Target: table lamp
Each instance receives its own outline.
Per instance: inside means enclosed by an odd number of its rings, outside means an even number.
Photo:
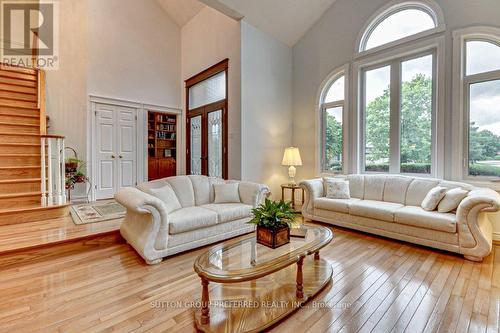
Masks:
[[[295,166],[300,166],[302,165],[302,161],[300,155],[299,149],[296,147],[289,147],[285,149],[285,150],[282,162],[282,165],[287,166],[289,166],[289,172],[290,184],[296,185],[295,180],[296,170]]]

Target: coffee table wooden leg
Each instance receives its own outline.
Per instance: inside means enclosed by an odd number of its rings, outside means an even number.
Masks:
[[[320,259],[320,255],[318,250],[317,252],[314,253],[314,258],[315,260],[319,260]]]
[[[202,278],[202,297],[201,320],[201,324],[205,325],[209,323],[210,319],[209,308],[209,299],[208,284],[209,284],[208,280]]]
[[[302,298],[304,297],[303,290],[303,269],[302,271],[303,265],[303,261],[304,257],[301,257],[297,263],[297,267],[296,286],[296,297],[298,298]]]

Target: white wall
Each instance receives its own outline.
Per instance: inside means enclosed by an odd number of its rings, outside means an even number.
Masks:
[[[240,82],[241,68],[240,51],[240,23],[226,16],[211,8],[206,7],[181,29],[182,59],[181,64],[182,82],[194,75],[229,57],[228,82],[228,125],[229,129],[228,138],[228,175],[230,179],[241,179],[241,87]],[[182,108],[185,109],[185,89],[182,89]],[[185,127],[183,133],[183,142],[185,145]],[[185,152],[185,146],[180,150]]]
[[[292,53],[291,48],[277,40],[272,38],[245,21],[241,21],[241,88],[242,92],[241,101],[242,105],[241,109],[242,163],[242,179],[252,181],[265,183],[270,186],[275,199],[280,199],[280,184],[285,183],[288,179],[287,167],[281,166],[284,148],[291,145],[292,135]]]
[[[47,71],[47,113],[50,117],[50,133],[66,135],[66,145],[76,148],[80,159],[86,160],[88,152],[87,148],[87,115],[89,106],[88,99],[90,94],[179,108],[181,104],[180,69],[180,29],[154,0],[137,1],[133,0],[60,0],[60,39],[59,70]],[[76,196],[84,196],[84,190],[81,186],[76,192]]]
[[[390,1],[386,0],[337,0],[334,4],[324,15],[293,48],[293,141],[301,150],[304,166],[298,169],[297,175],[300,180],[315,176],[315,144],[316,140],[315,127],[317,95],[321,83],[331,71],[351,61],[354,54],[356,39],[366,21],[370,18],[373,13]],[[500,3],[496,0],[480,0],[471,2],[467,0],[436,0],[443,10],[447,30],[445,34],[446,38],[446,51],[445,114],[445,162],[451,160],[451,146],[462,143],[452,142],[450,128],[452,112],[451,106],[452,30],[474,25],[488,25],[500,27]],[[450,166],[449,162],[445,172],[445,178],[450,177]],[[500,223],[496,223],[495,227],[500,237]]]
[[[155,0],[138,1],[134,0],[89,0],[89,48],[88,89],[89,94],[123,99],[180,108],[181,95],[180,80],[180,28],[166,14]]]

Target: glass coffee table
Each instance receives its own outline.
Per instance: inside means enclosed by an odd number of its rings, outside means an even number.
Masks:
[[[312,225],[301,225],[305,232],[305,237],[291,237],[289,243],[278,248],[272,249],[257,243],[255,233],[242,238],[225,242],[212,247],[197,258],[194,264],[194,269],[201,279],[202,289],[200,308],[195,314],[196,329],[206,332],[252,332],[260,331],[272,325],[299,308],[304,303],[322,289],[331,280],[332,268],[325,260],[320,258],[319,251],[333,240],[332,231],[327,227]],[[211,288],[209,293],[209,282],[216,282]]]

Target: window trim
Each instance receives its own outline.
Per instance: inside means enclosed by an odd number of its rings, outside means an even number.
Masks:
[[[453,33],[453,75],[452,100],[453,110],[458,110],[458,112],[453,113],[452,118],[453,129],[452,136],[455,142],[462,143],[455,145],[452,151],[452,158],[453,164],[451,172],[452,178],[480,186],[484,186],[500,190],[499,178],[487,176],[469,176],[468,156],[469,152],[469,108],[470,86],[471,84],[500,79],[500,70],[493,71],[469,75],[466,75],[466,43],[469,41],[484,41],[500,45],[500,29],[493,27],[479,26],[456,30]]]
[[[439,36],[431,39],[420,41],[394,49],[390,49],[383,53],[374,55],[354,62],[353,71],[355,73],[353,85],[354,89],[352,99],[354,108],[356,131],[355,145],[352,150],[356,156],[354,172],[362,174],[379,172],[365,172],[365,164],[364,107],[364,89],[362,86],[364,83],[363,74],[365,69],[382,67],[400,59],[410,59],[432,53],[434,54],[433,68],[435,77],[433,102],[434,106],[433,114],[432,131],[431,174],[404,174],[422,177],[430,177],[443,178],[444,172],[444,131],[445,81],[445,68],[444,64],[445,56],[444,52],[445,48],[445,36]],[[390,136],[395,138],[396,134],[392,133],[393,129]],[[399,159],[397,162],[399,171]],[[397,136],[399,139],[399,132]]]
[[[317,174],[326,175],[331,175],[346,174],[350,168],[346,164],[346,158],[349,147],[349,142],[348,131],[350,122],[349,115],[349,84],[350,80],[349,75],[349,63],[332,71],[321,84],[316,99],[317,103],[316,112],[317,116],[316,121],[316,168]],[[342,121],[342,135],[343,139],[342,156],[342,172],[334,172],[329,170],[325,170],[324,165],[325,165],[324,160],[326,149],[326,136],[325,125],[326,121],[325,114],[327,108],[342,106],[343,108]],[[323,103],[331,86],[342,76],[344,76],[344,99],[327,103]]]
[[[439,33],[444,32],[446,29],[443,12],[437,3],[432,0],[426,0],[404,1],[397,0],[389,3],[381,8],[371,16],[360,32],[356,41],[355,58],[358,58],[372,54],[417,40]],[[396,13],[407,9],[417,9],[429,14],[435,23],[436,27],[431,29],[407,36],[397,40],[366,50],[366,45],[369,38],[373,32],[383,20]]]

